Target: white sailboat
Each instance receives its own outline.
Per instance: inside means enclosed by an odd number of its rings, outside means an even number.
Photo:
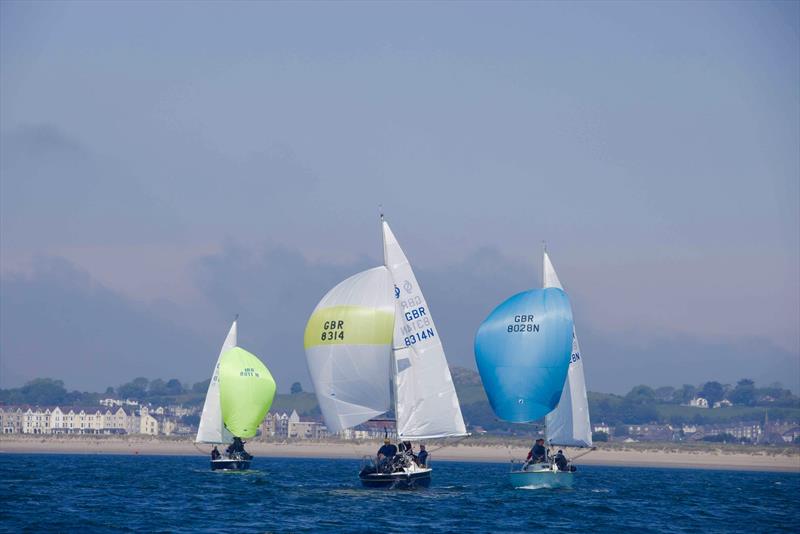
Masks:
[[[545,418],[548,438],[552,445],[591,446],[587,400],[581,359],[574,327],[571,305],[545,250],[542,288],[523,291],[508,298],[496,307],[480,325],[475,337],[475,357],[484,387],[493,410],[499,418],[511,422],[532,422]],[[512,464],[511,481],[514,486],[555,486],[572,484],[572,467],[564,455],[548,459],[542,438],[531,452],[531,458],[520,469]]]
[[[235,319],[223,344],[211,377],[195,442],[215,445],[212,453],[211,470],[244,470],[249,469],[252,458],[244,449],[242,438],[249,438],[256,435],[258,426],[271,406],[276,390],[276,384],[271,374],[264,364],[255,356],[237,345],[237,322]],[[230,444],[224,454],[219,452],[216,445]]]
[[[572,348],[567,376],[558,404],[555,409],[545,416],[545,439],[551,448],[560,447],[593,448],[592,436],[583,366],[578,339],[573,325]],[[560,467],[553,459],[545,462],[528,464],[522,469],[511,471],[511,482],[516,487],[531,486],[570,487],[574,479],[574,467],[565,455]],[[543,288],[554,288],[563,289],[559,279],[546,250],[543,253]]]
[[[343,281],[327,293],[316,307],[306,326],[304,343],[309,369],[323,416],[330,431],[337,432],[361,424],[394,408],[399,441],[414,441],[467,435],[457,396],[437,329],[409,262],[386,221],[381,216],[383,237],[384,265],[361,272]],[[408,452],[395,457],[393,461],[367,466],[358,475],[366,486],[409,486],[430,484],[431,468],[425,464],[419,465]]]

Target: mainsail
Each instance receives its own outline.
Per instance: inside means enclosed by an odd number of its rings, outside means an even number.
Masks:
[[[233,441],[233,437],[248,438],[255,436],[259,425],[270,408],[276,392],[276,384],[268,369],[256,356],[237,346],[237,322],[234,321],[224,343],[213,372],[207,393],[197,435],[196,442],[209,443],[229,443]]]
[[[348,278],[329,291],[316,307],[307,324],[304,337],[304,344],[309,371],[326,425],[331,432],[338,432],[366,421],[389,410],[390,406],[390,367],[394,313],[391,277],[386,267],[376,267]]]
[[[398,436],[402,439],[426,439],[438,437],[466,435],[466,430],[439,336],[409,263],[387,223],[383,222],[384,265],[365,271],[347,279],[332,289],[317,305],[306,326],[304,344],[308,366],[326,424],[332,433],[355,426],[391,409],[393,390]]]
[[[426,439],[455,436],[463,436],[467,434],[455,389],[440,338],[427,304],[408,260],[387,223],[383,221],[384,262],[394,281],[395,310],[394,333],[394,374],[396,403],[397,433],[401,439]]]
[[[479,328],[475,340],[475,357],[484,387],[492,407],[498,417],[509,422],[529,422],[539,419],[555,408],[559,400],[568,369],[573,326],[571,308],[567,295],[559,288],[547,288],[539,290],[530,290],[512,296],[493,310]]]
[[[558,405],[555,409],[546,416],[546,440],[554,445],[583,447],[592,447],[592,438],[585,381],[582,360],[578,341],[573,324],[572,349],[567,378],[564,384]],[[543,287],[562,288],[556,272],[546,251],[543,260]]]
[[[233,442],[233,436],[224,426],[221,409],[219,380],[220,360],[225,353],[237,345],[237,322],[235,319],[223,344],[209,384],[196,438],[196,442],[209,443],[229,443]]]

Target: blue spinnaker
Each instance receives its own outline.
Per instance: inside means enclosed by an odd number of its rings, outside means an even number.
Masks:
[[[558,404],[566,378],[572,349],[573,321],[569,299],[563,290],[556,288],[546,288],[527,291],[513,296],[498,306],[479,327],[475,341],[475,356],[484,387],[495,414],[501,419],[512,422],[528,422],[542,418]]]

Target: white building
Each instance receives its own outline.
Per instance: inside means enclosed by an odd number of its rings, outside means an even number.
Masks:
[[[700,408],[708,408],[709,406],[708,402],[705,398],[699,397],[697,397],[693,399],[688,403],[688,406]]]
[[[174,421],[163,415],[165,409],[159,408],[152,410],[145,406],[140,408],[140,418],[139,433],[147,435],[170,435],[176,430],[176,425]]]
[[[602,432],[610,436],[611,434],[611,427],[604,423],[601,423],[593,425],[592,430],[594,432]]]

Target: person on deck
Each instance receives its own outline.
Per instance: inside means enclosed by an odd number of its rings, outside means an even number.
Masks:
[[[380,448],[377,453],[378,462],[379,466],[385,465],[392,460],[397,453],[397,447],[391,443],[388,437],[384,439],[384,444]]]
[[[557,467],[561,471],[568,471],[568,461],[564,455],[562,450],[558,450],[557,454],[554,457],[554,461]]]
[[[427,452],[424,444],[420,444],[420,451],[417,457],[417,464],[421,467],[426,467],[427,462],[428,452]]]
[[[219,459],[221,455],[219,451],[218,450],[217,446],[214,446],[211,452],[211,457],[212,461],[217,460]]]
[[[234,437],[232,443],[228,446],[226,450],[226,454],[230,457],[236,456],[240,455],[246,458],[249,456],[246,452],[244,448],[244,443],[240,437]]]
[[[542,463],[547,461],[547,451],[544,445],[544,439],[540,438],[536,440],[534,445],[528,455],[525,463]]]

